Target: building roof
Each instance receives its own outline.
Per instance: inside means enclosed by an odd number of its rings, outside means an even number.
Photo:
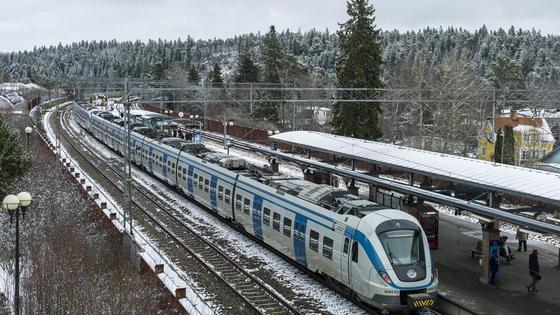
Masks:
[[[535,118],[531,117],[525,117],[514,114],[504,117],[496,117],[494,122],[496,130],[503,129],[507,125],[512,127],[516,127],[522,125],[537,127],[541,127],[543,124],[543,119],[539,117]]]
[[[388,167],[392,169],[419,174],[443,180],[509,194],[525,197],[529,199],[541,201],[549,204],[560,205],[560,174],[521,167],[507,165],[485,161],[416,149],[400,146],[310,131],[293,131],[270,136],[274,140],[304,148]]]
[[[550,127],[545,118],[541,117],[532,117],[521,115],[514,111],[510,111],[507,116],[496,117],[494,123],[494,130],[504,129],[506,125],[512,126],[514,130],[519,132],[526,133],[532,131],[541,135],[540,140],[554,143],[555,139]]]

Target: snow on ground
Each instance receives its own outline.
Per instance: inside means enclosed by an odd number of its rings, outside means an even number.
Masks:
[[[155,241],[150,238],[142,232],[142,227],[133,222],[133,232],[136,242],[142,246],[141,251],[145,253],[156,263],[160,264],[164,263],[168,265],[164,269],[165,276],[159,274],[158,277],[164,277],[162,281],[174,296],[176,287],[180,286],[184,287],[187,286],[187,293],[186,298],[179,300],[180,304],[190,306],[185,308],[191,313],[208,314],[214,314],[212,310],[218,308],[207,301],[208,297],[200,293],[200,286],[186,273],[182,271],[173,263],[171,259],[157,250]],[[123,225],[124,221],[123,209],[110,195],[107,191],[80,168],[78,164],[67,152],[62,144],[59,152],[60,156],[71,161],[72,165],[86,178],[86,185],[91,185],[93,191],[98,192],[100,197],[99,202],[107,202],[108,208],[116,211],[118,219],[112,222],[120,232],[124,231]],[[53,110],[51,110],[43,116],[43,125],[48,137],[52,143],[56,143],[56,136],[54,131],[48,122]],[[105,146],[99,143],[93,142],[95,147],[104,151],[106,157],[112,154]],[[70,128],[80,128],[74,122]],[[104,210],[104,212],[108,217],[111,210]]]
[[[175,208],[181,210],[184,217],[195,224],[190,226],[201,233],[212,232],[213,236],[228,242],[227,247],[233,247],[235,251],[260,262],[269,273],[299,296],[303,296],[307,299],[312,300],[321,305],[325,311],[335,314],[363,314],[364,311],[343,297],[314,280],[281,258],[229,226],[203,209],[189,201],[149,175],[133,166],[133,178],[139,183],[154,193],[162,197]],[[93,145],[97,153],[106,158],[116,159],[121,158],[88,134],[84,133],[84,140]],[[246,159],[250,155],[251,161],[259,162],[259,166],[268,163],[261,158],[240,150],[232,149],[229,154],[235,152]],[[303,176],[301,170],[294,166],[287,165],[282,168],[292,175],[299,177]],[[218,145],[205,143],[210,149],[222,152],[224,149]],[[74,122],[71,127],[75,130],[81,128]]]

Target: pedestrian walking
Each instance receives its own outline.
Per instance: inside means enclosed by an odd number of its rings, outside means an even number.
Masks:
[[[516,238],[518,241],[518,250],[516,251],[520,252],[522,248],[523,246],[523,248],[526,253],[527,249],[527,245],[528,233],[521,231],[521,229],[517,229]]]
[[[529,275],[531,276],[532,280],[531,284],[527,286],[528,293],[529,292],[539,292],[536,288],[536,283],[541,279],[539,262],[538,261],[538,252],[535,248],[529,256]]]
[[[498,251],[494,248],[490,257],[489,264],[490,278],[489,283],[490,285],[495,287],[496,285],[496,276],[499,270],[499,260]]]

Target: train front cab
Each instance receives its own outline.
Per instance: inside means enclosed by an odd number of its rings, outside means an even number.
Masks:
[[[362,219],[357,229],[351,232],[353,237],[349,258],[349,268],[351,287],[361,300],[380,309],[386,309],[391,311],[416,307],[411,305],[409,297],[416,298],[423,296],[422,304],[428,306],[434,304],[437,293],[437,279],[432,271],[432,263],[427,240],[418,223],[405,218],[388,220],[381,222],[375,214],[370,214]],[[382,210],[384,211],[399,212],[395,210]]]

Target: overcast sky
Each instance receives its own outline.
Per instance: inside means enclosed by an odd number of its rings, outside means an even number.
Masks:
[[[225,38],[238,34],[261,31],[265,32],[272,23],[279,29],[307,30],[312,28],[338,30],[338,23],[347,20],[345,0],[1,0],[0,35],[0,51],[30,50],[35,46],[63,44],[84,40],[115,39],[119,40],[154,39],[161,38],[170,39],[185,38],[189,35],[196,39]],[[536,28],[546,34],[560,32],[560,1],[553,0],[371,0],[376,10],[376,25],[385,30],[417,30],[428,26],[445,28],[452,25],[473,30],[485,24],[489,29],[508,28],[512,25],[526,29]]]

